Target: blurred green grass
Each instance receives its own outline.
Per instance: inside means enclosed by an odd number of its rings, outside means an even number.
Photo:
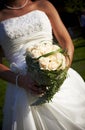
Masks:
[[[72,66],[73,70],[74,69],[81,75],[84,80],[85,80],[85,39],[81,37],[74,39],[73,41],[75,48],[73,61]]]
[[[6,88],[7,82],[1,79],[0,80],[0,130],[2,129],[2,123],[3,113],[4,99],[6,91]],[[3,63],[7,66],[9,66],[9,65],[6,59],[4,57],[3,59]]]
[[[74,39],[73,41],[75,48],[74,56],[73,60],[72,67],[73,68],[78,72],[79,72],[79,73],[83,78],[85,81],[85,39],[84,39],[81,37]],[[6,90],[6,82],[0,79],[0,130],[1,130],[2,122],[2,118],[3,116],[2,111],[4,103],[4,97]],[[4,59],[3,60],[4,64],[8,66],[8,62]]]

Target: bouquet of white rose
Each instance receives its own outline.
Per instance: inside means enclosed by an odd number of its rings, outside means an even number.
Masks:
[[[67,74],[67,70],[68,70],[66,66],[66,59],[64,54],[66,54],[65,51],[64,51],[57,45],[52,44],[48,43],[44,43],[42,44],[34,45],[29,47],[28,49],[27,47],[26,54],[26,62],[28,67],[28,71],[30,74],[33,80],[38,84],[39,88],[41,88],[41,89],[46,91],[41,95],[39,97],[35,104],[40,104],[48,102],[52,99],[54,95],[59,89],[62,84],[66,78]]]

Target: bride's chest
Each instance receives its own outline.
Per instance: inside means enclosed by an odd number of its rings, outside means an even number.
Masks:
[[[4,37],[6,37],[12,39],[18,38],[26,35],[30,35],[37,32],[41,31],[45,30],[43,31],[49,31],[47,32],[51,31],[51,27],[50,22],[48,18],[44,12],[37,10],[35,11],[33,11],[29,13],[22,16],[17,17],[8,19],[1,22],[0,25],[0,40]]]

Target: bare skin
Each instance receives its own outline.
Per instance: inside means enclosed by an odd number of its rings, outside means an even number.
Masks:
[[[70,67],[72,62],[74,50],[74,47],[71,39],[64,25],[61,20],[57,11],[51,3],[46,0],[42,0],[33,2],[30,0],[27,5],[23,8],[19,10],[13,10],[5,8],[0,11],[0,22],[5,20],[8,19],[15,17],[18,17],[26,14],[27,13],[28,13],[34,10],[40,10],[45,12],[49,18],[50,21],[52,26],[53,32],[60,45],[62,48],[67,50],[68,52],[68,53],[70,60],[66,57],[67,66],[69,66]],[[40,90],[39,90],[37,86],[36,87],[36,83],[34,83],[28,74],[25,76],[20,75],[18,79],[18,82],[19,86],[25,88],[28,92],[29,90],[36,94],[40,94],[44,92]],[[3,56],[1,52],[0,57],[0,78],[4,79],[5,80],[14,84],[16,83],[16,74],[12,72],[9,68],[2,64],[2,58]],[[23,1],[21,0],[13,0],[13,2],[9,2],[10,1],[8,0],[6,1],[9,1],[6,4],[10,5],[11,6],[15,7],[19,6],[23,4]]]

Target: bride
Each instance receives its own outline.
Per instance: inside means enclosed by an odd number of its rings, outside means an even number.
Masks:
[[[72,41],[68,33],[59,16],[57,11],[49,1],[45,0],[32,1],[30,0],[2,0],[2,5],[0,11],[0,44],[5,55],[10,64],[10,68],[6,67],[2,62],[2,55],[0,58],[1,63],[0,64],[0,78],[8,82],[3,113],[4,113],[3,122],[3,130],[85,130],[85,84],[83,80],[77,72],[70,68],[73,59],[74,47]],[[69,57],[70,58],[66,57],[66,63],[68,67],[69,65],[68,75],[66,79],[58,92],[54,96],[51,102],[36,106],[31,106],[31,103],[33,103],[38,95],[43,93],[43,91],[39,89],[34,81],[30,77],[29,73],[27,73],[26,68],[25,55],[26,47],[30,47],[32,45],[37,44],[42,42],[40,41],[48,41],[52,42],[53,38],[53,32],[59,44],[63,50],[67,50]]]

